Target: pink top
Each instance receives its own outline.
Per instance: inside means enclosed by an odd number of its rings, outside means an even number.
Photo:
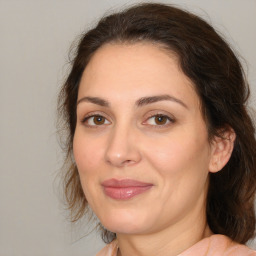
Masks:
[[[244,245],[239,244],[232,241],[227,237],[223,235],[213,235],[200,241],[177,256],[256,256],[256,251],[253,250]],[[100,251],[96,256],[116,256],[118,248],[116,239],[113,242],[109,244]]]

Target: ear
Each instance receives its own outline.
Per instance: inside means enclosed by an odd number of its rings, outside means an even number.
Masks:
[[[220,137],[215,137],[211,143],[211,157],[209,165],[209,172],[214,173],[218,172],[219,171],[226,165],[230,158],[234,147],[234,143],[235,141],[236,135],[233,129],[229,128],[222,132]]]

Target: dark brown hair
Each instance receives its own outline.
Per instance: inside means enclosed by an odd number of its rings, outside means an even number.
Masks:
[[[58,109],[68,133],[65,146],[66,154],[65,176],[64,181],[66,199],[72,214],[73,222],[79,219],[86,213],[87,203],[80,182],[77,168],[71,159],[73,138],[76,126],[76,104],[80,79],[85,68],[93,54],[103,45],[109,43],[133,43],[146,41],[161,45],[178,56],[180,66],[186,76],[191,79],[201,100],[202,110],[208,129],[210,141],[214,136],[220,136],[223,129],[232,128],[236,134],[236,138],[233,153],[227,165],[218,173],[210,174],[210,179],[206,210],[208,223],[214,233],[227,235],[236,242],[244,243],[254,236],[255,228],[254,202],[256,186],[256,143],[254,135],[255,130],[246,108],[246,103],[249,96],[249,88],[244,75],[243,69],[238,59],[223,38],[216,33],[213,27],[197,16],[169,5],[149,3],[145,3],[133,6],[128,9],[102,18],[96,27],[83,34],[76,50],[72,63],[72,67],[59,95]],[[116,234],[103,230],[103,236],[107,242],[111,241]]]

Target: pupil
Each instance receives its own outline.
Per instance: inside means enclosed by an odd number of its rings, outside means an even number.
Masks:
[[[156,118],[156,122],[157,124],[161,124],[161,125],[165,123],[166,123],[167,119],[166,117],[162,116],[157,116]]]
[[[97,116],[94,118],[94,122],[97,124],[103,124],[104,122],[104,118],[100,116]]]

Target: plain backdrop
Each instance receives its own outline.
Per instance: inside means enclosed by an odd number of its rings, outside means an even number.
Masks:
[[[58,180],[56,176],[61,165],[62,155],[56,139],[56,96],[68,69],[68,50],[74,39],[82,32],[95,24],[99,17],[107,11],[116,10],[140,1],[110,0],[0,0],[0,161],[1,165],[0,178],[0,256],[93,256],[104,245],[98,235],[94,232],[84,238],[89,229],[79,225],[72,227],[65,218],[66,214],[58,194]],[[256,53],[255,49],[256,35],[256,0],[175,0],[158,2],[173,3],[200,15],[212,24],[217,30],[221,32],[239,54],[244,57],[247,72],[252,91],[251,106],[255,108],[256,90]],[[256,244],[251,244],[255,248]]]

